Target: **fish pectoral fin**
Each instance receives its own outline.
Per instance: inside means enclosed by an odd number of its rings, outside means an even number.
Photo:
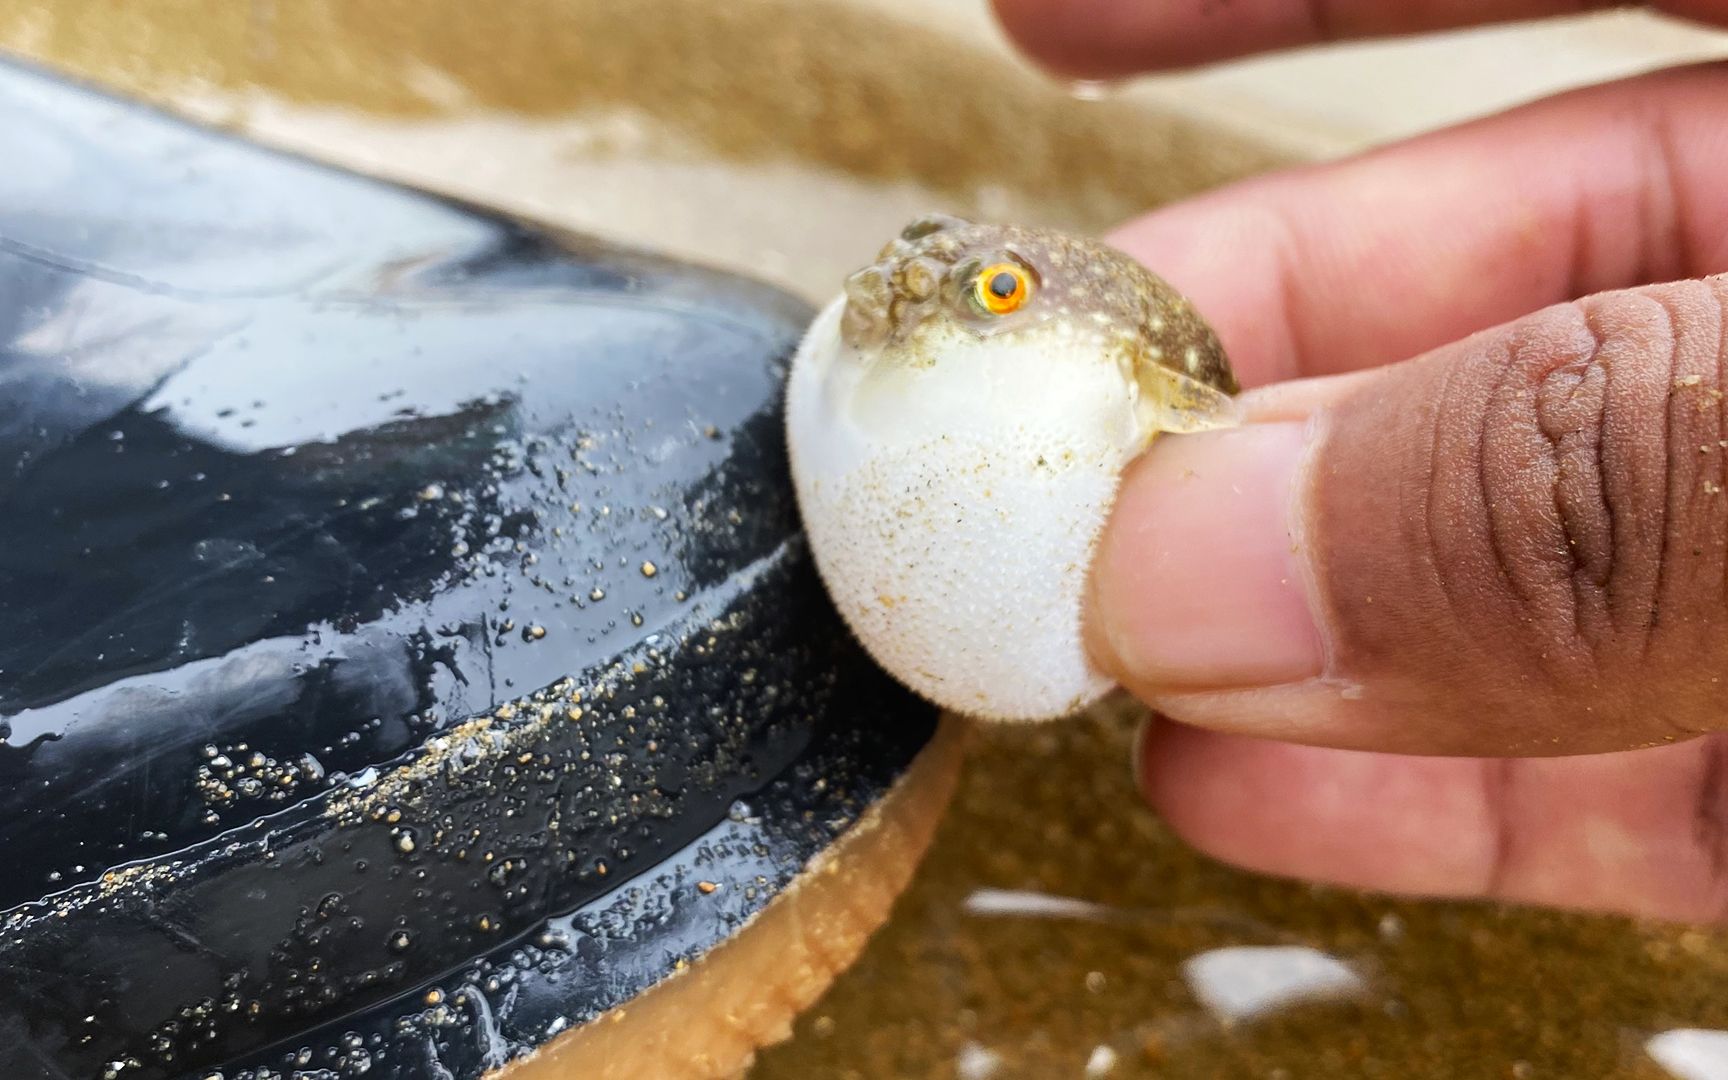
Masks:
[[[1220,389],[1180,372],[1163,367],[1147,365],[1141,368],[1137,376],[1139,392],[1136,408],[1143,427],[1149,437],[1157,432],[1188,433],[1234,427],[1241,423],[1241,411],[1235,399]]]

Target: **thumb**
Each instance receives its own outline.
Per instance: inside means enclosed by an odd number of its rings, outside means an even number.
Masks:
[[[1390,369],[1286,385],[1244,396],[1248,423],[1238,429],[1162,440],[1130,468],[1095,559],[1086,630],[1097,661],[1160,711],[1189,724],[1313,744],[1412,753],[1534,755],[1625,750],[1728,726],[1721,679],[1728,676],[1728,408],[1724,402],[1728,277],[1611,293],[1547,310]]]

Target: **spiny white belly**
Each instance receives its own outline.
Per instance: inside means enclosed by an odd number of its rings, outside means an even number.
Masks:
[[[1112,682],[1090,665],[1081,638],[1082,605],[1093,550],[1112,503],[1121,469],[1138,445],[1131,391],[1120,372],[1099,359],[1096,345],[1034,336],[1009,344],[955,332],[927,366],[872,365],[847,356],[833,328],[838,309],[830,308],[817,322],[794,364],[788,395],[788,429],[794,479],[813,553],[830,594],[854,631],[878,662],[919,693],[958,712],[1007,719],[1043,718],[1072,712],[1108,690]]]

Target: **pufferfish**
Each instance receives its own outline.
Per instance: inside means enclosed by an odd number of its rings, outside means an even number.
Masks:
[[[1124,254],[1098,243],[1040,229],[983,224],[933,214],[912,223],[817,316],[791,363],[786,412],[792,475],[809,542],[825,586],[853,631],[878,663],[915,691],[951,711],[994,719],[1039,719],[1074,713],[1113,688],[1113,682],[1089,660],[1082,636],[1082,609],[1092,555],[1112,505],[1123,468],[1158,435],[1223,427],[1236,423],[1236,381],[1214,330],[1171,286]]]

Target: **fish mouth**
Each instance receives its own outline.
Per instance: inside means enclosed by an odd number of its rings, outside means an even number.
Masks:
[[[887,276],[877,264],[863,268],[849,276],[844,283],[845,305],[841,317],[840,330],[843,343],[855,348],[879,345],[887,339],[892,328],[892,310],[895,297]]]
[[[878,344],[905,335],[927,319],[941,312],[949,298],[954,268],[951,263],[915,249],[906,239],[896,238],[883,249],[877,260],[849,276],[843,284],[847,305],[841,328],[848,344],[859,346]]]

